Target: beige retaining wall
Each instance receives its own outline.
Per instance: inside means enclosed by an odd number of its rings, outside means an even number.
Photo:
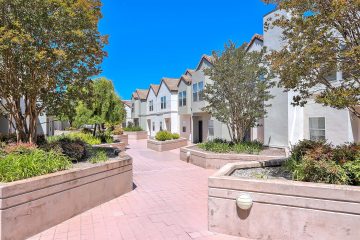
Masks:
[[[124,143],[126,147],[128,144],[128,136],[127,134],[123,134],[121,135],[113,135],[114,142],[115,141],[119,141]]]
[[[151,139],[147,140],[147,148],[157,151],[161,152],[163,151],[167,151],[187,146],[188,142],[188,140],[184,138],[180,138],[180,139],[164,141],[159,141]]]
[[[255,239],[266,239],[339,240],[354,240],[359,239],[360,233],[360,187],[310,183],[276,179],[268,180],[244,179],[227,176],[237,168],[259,167],[261,163],[255,162],[248,163],[229,164],[209,178],[209,197],[208,201],[209,221],[209,231]],[[251,210],[241,210],[236,205],[236,198],[243,193],[249,193],[254,202]]]
[[[132,190],[133,185],[132,176],[132,158],[122,153],[121,156],[100,164],[85,168],[73,169],[52,174],[0,185],[0,238],[3,240],[15,240],[27,238],[51,227],[87,210],[117,197]]]
[[[121,153],[122,152],[126,151],[126,144],[123,142],[116,142],[112,143],[106,143],[98,145],[93,145],[93,147],[105,148],[118,149],[119,149]]]
[[[207,152],[192,148],[195,146],[190,146],[188,147],[184,147],[180,149],[180,159],[198,166],[209,169],[219,169],[228,163],[232,163],[246,161],[244,162],[253,161],[266,161],[276,159],[286,159],[286,157],[284,156],[257,155],[245,154],[223,154]],[[190,153],[190,157],[188,157],[188,153]]]
[[[128,135],[128,139],[135,140],[147,139],[148,138],[148,134],[147,131],[139,131],[135,132],[124,132],[124,134]]]

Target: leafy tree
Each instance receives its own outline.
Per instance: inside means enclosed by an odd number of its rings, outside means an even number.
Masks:
[[[207,106],[204,109],[221,122],[227,125],[231,137],[234,142],[239,142],[243,141],[248,131],[257,124],[257,121],[266,115],[266,107],[265,102],[272,97],[268,90],[272,85],[266,68],[262,63],[263,61],[264,51],[258,52],[247,52],[247,46],[245,43],[237,49],[235,44],[231,42],[225,45],[225,49],[220,56],[217,53],[213,52],[214,60],[213,67],[205,70],[205,74],[209,76],[213,83],[205,85],[204,98],[207,102]]]
[[[13,119],[18,135],[18,140],[34,142],[36,138],[37,120],[39,115],[54,108],[60,103],[68,103],[64,99],[66,90],[71,86],[78,85],[82,86],[90,77],[99,73],[99,65],[106,54],[103,49],[108,39],[100,35],[98,28],[98,23],[101,16],[101,0],[0,0],[0,98],[4,100],[1,105],[6,113]]]
[[[121,100],[115,92],[114,87],[112,81],[108,80],[105,78],[100,78],[92,81],[92,97],[88,101],[88,103],[80,102],[76,109],[75,125],[79,127],[80,125],[88,124],[95,125],[94,130],[94,136],[96,133],[96,129],[103,129],[105,124],[112,126],[119,124],[124,120],[126,114],[125,110],[124,105]]]
[[[283,37],[288,46],[279,51],[273,52],[269,58],[272,70],[280,77],[279,85],[287,90],[293,90],[298,93],[293,100],[294,105],[304,106],[310,97],[315,97],[316,102],[339,109],[348,108],[355,116],[360,117],[360,111],[357,107],[360,103],[360,18],[359,10],[360,6],[360,0],[316,0],[312,1],[302,0],[265,0],[265,2],[276,3],[279,9],[292,15],[291,16],[281,15],[269,19],[267,27],[279,27],[283,29]],[[343,73],[341,81],[334,81],[337,71]]]

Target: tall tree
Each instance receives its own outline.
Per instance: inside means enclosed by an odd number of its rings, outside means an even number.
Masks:
[[[360,77],[360,0],[316,0],[312,1],[304,0],[265,0],[265,2],[276,3],[279,10],[289,14],[278,15],[268,21],[267,27],[279,27],[283,29],[283,37],[287,45],[279,51],[273,52],[269,58],[272,70],[280,77],[279,85],[287,90],[293,90],[298,93],[293,100],[293,104],[303,106],[310,97],[315,97],[316,102],[339,109],[348,108],[355,116],[360,117]],[[337,72],[342,72],[342,78],[338,81],[334,81]]]
[[[112,81],[105,78],[100,78],[92,81],[92,95],[91,99],[88,99],[88,103],[80,102],[76,109],[75,123],[78,127],[85,124],[90,124],[95,125],[94,130],[94,136],[97,128],[102,129],[105,124],[112,126],[119,124],[124,120],[126,114],[123,102],[121,100],[115,92],[114,87]]]
[[[98,23],[101,16],[101,0],[0,0],[0,98],[4,100],[1,104],[4,109],[12,118],[17,131],[18,140],[34,142],[36,138],[37,121],[38,116],[57,104],[63,102],[64,94],[69,86],[82,85],[92,76],[100,73],[99,65],[106,54],[103,49],[108,39],[100,35],[98,28]]]
[[[207,102],[207,106],[204,109],[221,122],[227,125],[231,137],[233,141],[238,142],[243,141],[248,131],[253,127],[257,125],[257,121],[266,115],[266,107],[265,102],[272,97],[268,89],[272,86],[267,70],[263,63],[264,51],[258,52],[247,52],[247,45],[245,44],[237,48],[235,44],[231,42],[225,45],[225,49],[220,55],[214,52],[213,55],[215,60],[212,67],[205,70],[205,74],[209,76],[212,81],[210,84],[206,84],[204,92],[204,98]]]

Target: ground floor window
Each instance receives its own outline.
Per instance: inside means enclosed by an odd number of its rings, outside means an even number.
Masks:
[[[310,117],[309,120],[309,124],[310,140],[318,141],[322,140],[326,140],[325,123],[325,117]]]
[[[153,121],[152,126],[153,131],[155,131],[155,121],[154,123]]]
[[[208,124],[209,136],[209,137],[213,137],[214,135],[214,121],[213,120],[209,120]]]
[[[163,131],[162,121],[161,123],[160,121],[160,131]]]

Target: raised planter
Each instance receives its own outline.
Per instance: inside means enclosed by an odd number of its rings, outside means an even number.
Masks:
[[[37,177],[5,184],[0,184],[0,238],[4,240],[25,239],[75,216],[98,205],[113,199],[132,190],[133,185],[132,174],[132,159],[123,152],[121,155],[104,163],[93,165],[86,167],[78,168]]]
[[[163,151],[167,151],[187,146],[188,140],[184,138],[179,138],[179,139],[164,141],[158,141],[154,139],[148,139],[147,142],[147,148],[157,151],[161,152]]]
[[[184,147],[180,149],[180,159],[198,166],[209,169],[218,169],[229,163],[239,162],[258,161],[266,161],[274,159],[286,159],[285,154],[285,150],[283,154],[271,154],[261,153],[260,155],[244,154],[224,154],[208,152],[201,150],[194,145],[192,146]]]
[[[137,131],[133,132],[124,132],[124,134],[128,135],[128,139],[135,140],[147,139],[148,138],[148,134],[147,131]]]
[[[93,145],[94,147],[105,148],[110,148],[117,149],[121,152],[127,151],[126,150],[126,144],[123,142],[115,142],[113,143],[108,143],[97,145]]]
[[[291,181],[283,179],[261,179],[241,178],[230,176],[233,171],[237,169],[260,167],[265,164],[258,162],[228,164],[209,178],[209,197],[208,201],[209,225],[209,230],[214,232],[237,236],[254,239],[301,239],[352,240],[359,239],[360,233],[360,187]],[[242,193],[248,193],[254,202],[250,210],[243,210],[237,207],[236,200]]]
[[[125,143],[125,146],[129,145],[128,144],[128,136],[127,134],[124,134],[120,135],[114,135],[112,136],[115,142],[116,141],[117,141]]]

